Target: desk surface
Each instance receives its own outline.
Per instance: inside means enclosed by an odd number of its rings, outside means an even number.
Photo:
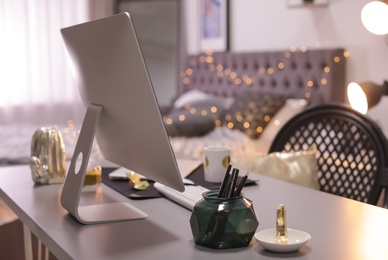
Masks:
[[[128,201],[149,215],[146,220],[131,221],[93,225],[81,225],[60,206],[61,185],[36,186],[32,180],[28,166],[0,167],[0,195],[19,217],[46,246],[60,259],[218,259],[222,260],[235,259],[272,259],[281,258],[304,259],[332,259],[388,259],[387,237],[388,233],[388,210],[317,191],[312,190],[262,176],[259,185],[244,188],[244,195],[253,200],[260,224],[257,231],[274,227],[277,204],[284,203],[287,209],[288,227],[306,231],[312,235],[311,241],[297,252],[284,254],[273,253],[265,250],[253,239],[249,247],[236,249],[216,250],[199,247],[194,244],[189,223],[190,211],[164,198],[137,201],[127,199],[104,185],[86,189],[83,194],[82,204],[86,205],[92,201],[98,202],[114,200]]]

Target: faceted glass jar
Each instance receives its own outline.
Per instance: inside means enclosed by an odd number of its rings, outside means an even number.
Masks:
[[[256,216],[252,201],[241,195],[239,197],[224,199],[226,198],[217,198],[218,191],[209,191],[203,193],[203,198],[195,205],[190,218],[190,224],[193,236],[194,242],[198,245],[210,248],[221,249],[241,247],[248,246],[259,224],[258,220]]]

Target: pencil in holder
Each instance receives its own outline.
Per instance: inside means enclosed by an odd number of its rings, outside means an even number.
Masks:
[[[249,245],[256,230],[259,224],[253,205],[252,201],[246,198],[241,194],[238,196],[230,198],[218,198],[218,190],[203,192],[203,198],[195,205],[190,218],[190,224],[194,241],[198,245],[210,248],[219,249],[223,249],[240,247],[244,247]]]

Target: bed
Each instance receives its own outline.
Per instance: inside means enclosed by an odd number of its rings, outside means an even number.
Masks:
[[[241,155],[261,152],[265,153],[275,135],[282,125],[292,116],[309,106],[332,102],[346,102],[345,91],[345,71],[347,52],[341,48],[328,49],[271,51],[236,53],[231,52],[217,53],[207,53],[189,56],[187,60],[187,67],[181,76],[181,83],[178,90],[178,95],[171,107],[162,109],[165,123],[175,154],[196,158],[201,158],[203,148],[207,145],[228,145],[232,147],[232,154]],[[0,165],[28,163],[30,155],[30,145],[32,134],[42,125],[27,124],[1,125],[0,140],[2,147],[0,151]],[[65,142],[67,158],[71,157],[74,149],[80,125],[76,125],[70,122],[56,122]]]
[[[201,159],[204,146],[211,145],[226,145],[232,147],[232,156],[241,156],[260,153],[266,153],[275,135],[288,119],[309,106],[332,102],[345,103],[346,99],[345,91],[346,87],[346,62],[347,52],[341,48],[328,49],[271,51],[238,53],[207,53],[189,56],[187,62],[188,66],[183,73],[179,93],[170,110],[163,115],[173,148],[176,154]]]
[[[270,51],[237,53],[229,52],[192,55],[187,58],[187,68],[182,72],[178,95],[171,107],[162,110],[166,127],[175,153],[179,156],[201,159],[204,146],[211,145],[226,145],[231,147],[232,157],[261,153],[266,153],[275,135],[288,119],[308,106],[332,102],[346,102],[345,94],[346,62],[347,52],[341,48],[327,49]],[[30,145],[32,134],[42,125],[27,124],[1,125],[0,140],[2,146],[0,150],[0,165],[7,165],[28,163],[30,155]],[[58,125],[64,140],[67,158],[70,159],[73,153],[80,125],[75,125],[70,121]],[[95,148],[93,155],[97,159],[101,156]]]
[[[226,145],[232,148],[232,158],[260,153],[266,153],[275,135],[288,119],[309,106],[333,102],[346,102],[345,93],[345,69],[347,52],[341,48],[330,49],[270,51],[239,53],[208,53],[189,56],[186,69],[182,74],[178,95],[171,107],[162,109],[165,123],[175,153],[179,156],[201,159],[204,146],[211,145]],[[32,134],[42,125],[26,124],[1,126],[0,139],[2,146],[0,150],[0,165],[7,165],[28,163],[30,155],[30,145]],[[72,156],[80,126],[70,123],[57,126],[63,135],[68,160]],[[18,217],[0,200],[0,223],[3,229],[16,225],[20,228],[20,222],[14,222]],[[94,149],[93,158],[99,158],[98,149]],[[21,237],[17,236],[14,240],[20,243]]]

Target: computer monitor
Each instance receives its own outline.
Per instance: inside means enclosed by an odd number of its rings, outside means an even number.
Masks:
[[[87,224],[146,218],[147,214],[126,203],[119,202],[86,206],[79,205],[82,188],[92,145],[95,136],[102,154],[106,159],[120,166],[133,170],[179,191],[184,191],[184,186],[163,121],[158,104],[147,70],[131,19],[127,12],[101,19],[61,29],[62,36],[72,72],[84,103],[87,109],[63,189],[61,197],[62,206],[82,223]]]

